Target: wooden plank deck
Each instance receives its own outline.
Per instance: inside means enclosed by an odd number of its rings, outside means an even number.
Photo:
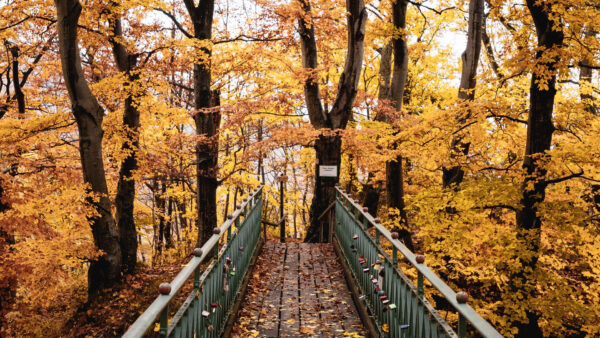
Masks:
[[[363,327],[349,290],[343,277],[342,268],[331,244],[285,243],[266,242],[252,272],[247,292],[236,318],[232,333],[232,337],[246,337],[250,336],[267,337],[321,337],[366,336],[366,331]]]

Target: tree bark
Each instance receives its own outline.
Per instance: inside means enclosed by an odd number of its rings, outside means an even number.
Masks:
[[[315,143],[315,147],[317,158],[317,171],[315,174],[315,188],[311,206],[309,212],[310,225],[307,231],[305,241],[310,242],[328,242],[328,235],[331,230],[331,225],[327,222],[328,218],[325,216],[319,220],[318,218],[331,203],[335,201],[335,186],[339,180],[339,177],[318,177],[318,165],[335,165],[340,169],[341,159],[341,148],[342,140],[340,135],[333,136],[327,135],[320,135]]]
[[[414,249],[408,223],[404,200],[404,180],[403,157],[399,155],[393,160],[386,162],[386,187],[387,207],[398,210],[399,214],[399,218],[394,220],[394,223],[399,223],[399,234],[401,239],[411,251]],[[408,74],[408,50],[405,36],[400,36],[393,39],[393,53],[394,57],[393,66],[393,73],[390,91],[390,102],[395,111],[400,111],[402,108],[404,95]],[[393,5],[392,9],[393,23],[396,30],[403,30],[406,28],[406,18],[408,1],[402,0],[398,0]],[[397,149],[397,143],[392,146]]]
[[[467,46],[461,57],[462,65],[461,80],[458,95],[459,100],[474,101],[475,94],[477,68],[481,52],[483,31],[484,29],[484,0],[471,0],[469,4],[469,17],[467,37]],[[448,188],[452,186],[457,187],[464,180],[464,171],[459,163],[449,168],[443,166],[443,187]],[[451,160],[456,163],[461,155],[467,155],[470,147],[470,142],[464,142],[462,137],[457,137],[452,140],[451,147]],[[459,124],[464,123],[469,114],[467,113],[457,119]]]
[[[19,78],[19,60],[18,62],[19,54],[19,48],[16,46],[11,46],[10,50],[12,58],[12,64],[13,84],[18,106],[18,111],[21,115],[25,113],[25,97],[21,89]]]
[[[102,124],[104,113],[97,100],[90,90],[83,74],[79,52],[77,33],[77,26],[82,7],[78,0],[54,0],[57,8],[59,46],[63,75],[72,106],[72,111],[77,123],[80,138],[79,147],[84,181],[88,189],[94,196],[87,197],[87,202],[95,208],[98,215],[90,218],[93,237],[95,245],[104,253],[98,259],[91,262],[88,273],[88,292],[91,300],[98,295],[102,289],[114,286],[120,281],[121,273],[121,252],[119,242],[119,233],[111,212],[111,203],[109,198],[103,162],[102,147],[102,139],[103,135]]]
[[[390,84],[392,65],[393,41],[389,41],[379,52],[381,56],[380,61],[378,81],[379,82],[378,99],[381,108],[383,108],[382,103],[390,99],[391,93],[390,88],[391,84]],[[366,184],[363,185],[363,205],[366,206],[371,214],[376,216],[379,205],[380,195],[382,192],[380,185],[381,182],[374,182],[374,176],[371,170],[368,175]],[[380,109],[375,116],[375,121],[385,121],[386,119],[384,109]]]
[[[198,232],[197,245],[201,247],[212,235],[212,229],[217,226],[217,200],[216,196],[218,185],[217,175],[218,171],[218,132],[221,118],[219,110],[209,108],[220,105],[218,94],[211,92],[211,48],[204,47],[200,50],[205,56],[203,62],[196,62],[193,67],[194,101],[195,114],[194,119],[197,135],[204,137],[196,145],[197,175],[197,224]],[[196,7],[193,0],[183,0],[192,22],[194,30],[194,38],[201,40],[210,40],[212,33],[212,25],[214,10],[214,0],[200,0]]]
[[[535,61],[546,68],[542,71],[534,67],[530,87],[530,104],[525,155],[523,165],[525,176],[522,188],[521,209],[516,212],[516,222],[518,229],[518,238],[526,248],[518,251],[518,258],[524,268],[511,279],[513,291],[519,288],[518,292],[525,292],[526,299],[535,297],[537,293],[535,289],[535,280],[529,290],[523,290],[527,278],[532,278],[524,272],[530,269],[535,270],[539,254],[539,248],[541,236],[541,220],[538,214],[538,205],[544,201],[547,183],[545,179],[546,171],[544,167],[544,153],[550,149],[554,127],[552,118],[556,89],[557,63],[560,57],[560,53],[548,59],[544,54],[551,50],[562,47],[564,37],[561,26],[557,27],[557,22],[551,19],[552,8],[551,4],[539,3],[534,0],[527,0],[527,4],[535,25],[539,49],[536,53]],[[516,337],[542,337],[542,332],[538,324],[539,314],[535,309],[529,308],[525,310],[528,321],[518,323],[518,332]],[[547,85],[546,89],[537,86],[540,81],[544,81]]]
[[[115,203],[116,207],[116,218],[118,225],[120,237],[120,244],[122,255],[122,272],[127,273],[133,273],[136,263],[138,242],[134,218],[135,184],[133,173],[138,168],[137,157],[137,152],[139,145],[138,133],[140,125],[140,113],[135,102],[138,94],[130,91],[125,98],[123,114],[123,124],[126,130],[126,138],[121,147],[124,152],[128,154],[121,163]],[[110,13],[115,16],[109,20],[113,35],[110,40],[115,61],[120,72],[124,72],[128,84],[132,84],[139,80],[139,76],[136,71],[137,55],[130,53],[123,44],[119,42],[123,37],[121,21],[118,13]]]
[[[315,185],[312,204],[310,210],[310,223],[305,240],[306,242],[328,241],[329,233],[331,226],[325,217],[321,220],[317,219],[329,205],[335,201],[335,186],[339,181],[339,173],[341,154],[341,135],[331,130],[345,129],[348,121],[352,114],[352,110],[361,71],[364,52],[364,46],[365,28],[367,16],[363,0],[346,0],[347,14],[348,47],[344,70],[339,80],[336,98],[329,112],[324,111],[319,93],[318,76],[316,72],[318,60],[314,25],[302,16],[298,19],[298,29],[300,34],[303,65],[310,73],[304,84],[305,100],[311,123],[316,129],[322,129],[322,133],[315,142],[315,147],[317,162],[315,169]],[[336,165],[338,169],[338,177],[332,178],[319,178],[319,165]],[[309,16],[311,11],[309,0],[299,0],[305,13]]]

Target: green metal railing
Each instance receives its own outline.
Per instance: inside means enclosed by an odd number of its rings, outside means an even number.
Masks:
[[[344,258],[352,273],[354,281],[360,288],[362,293],[360,297],[369,309],[375,325],[383,336],[398,337],[466,337],[467,322],[484,337],[503,337],[467,303],[467,294],[461,292],[456,293],[424,264],[424,256],[420,255],[415,256],[398,238],[397,233],[391,233],[356,202],[340,189],[336,187],[336,221],[335,236],[341,246]],[[427,279],[458,312],[458,327],[456,332],[438,313],[424,295],[424,279]],[[400,252],[417,271],[417,286],[398,268],[398,252]],[[381,235],[392,244],[392,259],[387,255],[380,245]],[[372,226],[375,230],[375,239],[366,230]]]
[[[200,248],[194,249],[194,256],[170,284],[161,284],[159,290],[161,294],[129,328],[123,337],[141,337],[154,327],[158,318],[160,325],[159,334],[163,337],[219,337],[223,332],[232,307],[240,293],[241,282],[248,271],[250,263],[259,242],[262,205],[262,186],[253,191],[249,197],[244,199],[244,203],[236,207],[236,211],[228,216],[226,221],[219,227],[215,228],[212,237]],[[169,303],[188,280],[193,282],[193,289],[173,317],[169,321]],[[209,266],[202,273],[201,264],[212,251],[215,256]],[[226,240],[219,251],[219,243],[221,239]],[[235,230],[231,231],[234,224]]]

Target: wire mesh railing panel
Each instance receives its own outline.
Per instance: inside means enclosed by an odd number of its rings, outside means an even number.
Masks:
[[[161,294],[132,325],[123,337],[141,337],[153,327],[158,318],[160,336],[177,337],[218,337],[222,334],[228,319],[232,315],[231,309],[239,296],[243,280],[249,269],[250,262],[256,251],[260,233],[262,205],[262,186],[253,191],[249,197],[244,199],[244,203],[236,208],[235,212],[227,216],[227,220],[219,227],[214,229],[212,237],[201,247],[194,250],[194,256],[170,284],[162,284],[159,290]],[[193,290],[169,321],[169,303],[186,282],[193,282]],[[200,271],[201,263],[211,255],[214,259],[203,272]],[[219,243],[222,239],[224,243],[219,250]]]
[[[425,265],[423,256],[416,256],[399,241],[397,234],[392,234],[365,210],[339,188],[336,193],[336,222],[335,235],[342,250],[343,258],[349,267],[355,284],[360,288],[362,295],[359,297],[369,310],[372,319],[381,336],[392,337],[465,337],[466,333],[464,329],[467,322],[484,337],[502,337],[499,333],[467,304],[465,298],[453,291]],[[440,316],[436,310],[424,296],[424,279],[428,280],[459,314],[458,333]],[[417,271],[417,286],[398,268],[398,251]],[[392,258],[388,255],[380,245],[380,240],[382,236],[392,244]],[[376,234],[374,239],[367,230],[373,226]]]

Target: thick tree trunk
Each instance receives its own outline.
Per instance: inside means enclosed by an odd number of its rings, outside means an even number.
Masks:
[[[211,111],[207,113],[201,112],[195,115],[196,129],[198,135],[205,136],[205,139],[198,142],[196,150],[197,158],[197,186],[198,192],[197,196],[198,234],[198,246],[204,244],[212,235],[212,231],[217,225],[217,189],[219,185],[217,177],[218,171],[218,131],[221,116],[219,112]],[[215,93],[215,99],[214,103],[208,103],[212,106],[219,106],[218,93]]]
[[[309,213],[311,222],[306,235],[305,242],[328,242],[329,234],[331,230],[327,215],[323,215],[319,220],[319,218],[331,203],[335,201],[335,186],[338,182],[339,177],[332,178],[328,177],[319,177],[319,165],[336,165],[339,169],[341,162],[341,136],[336,136],[322,135],[315,141],[315,148],[317,156],[317,163],[315,167],[315,171],[316,185]]]
[[[413,245],[411,235],[409,229],[404,200],[404,182],[403,157],[398,155],[396,159],[386,162],[386,190],[387,204],[388,208],[393,208],[399,211],[399,218],[393,221],[399,224],[399,236],[409,249],[413,250]],[[393,39],[393,53],[394,57],[393,66],[393,73],[391,85],[391,104],[396,111],[400,111],[403,105],[404,95],[408,74],[408,50],[405,36],[401,36]],[[392,11],[394,27],[399,30],[404,30],[406,26],[407,1],[403,0],[398,0],[393,4]],[[392,147],[397,148],[396,143]]]
[[[484,0],[471,0],[469,4],[469,17],[467,37],[467,46],[461,57],[462,67],[461,80],[458,95],[458,99],[472,101],[475,96],[476,80],[477,68],[481,52],[483,31],[484,29]],[[456,187],[464,180],[464,171],[459,163],[449,168],[443,167],[443,188]],[[462,137],[457,137],[452,140],[451,149],[451,159],[456,163],[461,156],[467,156],[471,142],[464,142]],[[457,119],[460,124],[464,123],[469,114],[467,114]]]
[[[200,49],[204,57],[203,63],[195,63],[193,67],[194,101],[195,114],[194,119],[197,135],[204,137],[196,144],[197,174],[197,226],[198,230],[197,245],[201,247],[212,235],[212,229],[217,226],[217,200],[216,196],[218,185],[218,132],[221,116],[217,109],[208,109],[219,105],[218,93],[211,92],[211,48],[204,47]],[[194,38],[200,40],[210,40],[212,33],[212,25],[214,10],[214,0],[200,0],[197,7],[193,0],[183,0],[190,16],[194,30]]]
[[[348,121],[352,114],[352,110],[363,62],[365,30],[367,16],[363,0],[346,0],[347,14],[348,47],[344,71],[340,77],[336,99],[328,113],[323,108],[319,93],[318,76],[315,71],[318,59],[314,25],[305,19],[310,15],[311,8],[308,0],[299,0],[306,15],[300,16],[298,29],[300,34],[303,64],[306,69],[313,71],[306,80],[304,85],[305,99],[311,123],[316,129],[322,129],[323,133],[315,142],[316,157],[318,162],[315,168],[315,185],[313,199],[310,211],[310,224],[305,241],[310,242],[321,241],[327,241],[330,230],[333,225],[328,222],[321,222],[318,218],[327,207],[335,201],[335,186],[339,180],[341,149],[341,136],[331,134],[332,130],[345,129]],[[338,165],[338,177],[332,178],[319,178],[319,165],[328,165]],[[324,215],[323,220],[328,219]]]
[[[79,147],[84,180],[93,196],[87,198],[87,202],[94,206],[98,215],[90,218],[93,237],[95,245],[104,253],[96,260],[91,262],[88,273],[88,291],[91,299],[95,297],[104,288],[112,287],[120,281],[121,273],[121,252],[119,244],[119,233],[111,212],[111,203],[109,198],[103,162],[102,147],[103,129],[102,131],[103,110],[87,85],[81,66],[77,35],[77,25],[82,8],[78,0],[55,0],[57,8],[59,47],[64,79],[72,105],[72,111],[77,123],[80,138]]]
[[[140,125],[140,113],[135,102],[137,93],[129,92],[124,101],[123,124],[126,130],[126,139],[122,145],[122,150],[128,154],[121,164],[117,189],[117,194],[115,198],[116,214],[120,237],[120,244],[122,255],[122,272],[127,273],[133,273],[136,263],[138,242],[134,218],[135,184],[133,173],[137,168],[137,151],[139,144],[138,132]],[[113,55],[119,71],[124,72],[128,83],[132,84],[139,80],[139,76],[135,71],[137,56],[128,52],[124,45],[119,42],[122,37],[122,25],[118,16],[109,21],[114,35],[110,40],[113,48]]]
[[[540,50],[536,52],[535,58],[538,63],[546,68],[542,71],[534,70],[531,81],[530,90],[530,104],[525,155],[523,165],[525,176],[522,188],[521,209],[516,212],[516,221],[518,229],[518,238],[526,248],[518,251],[523,254],[517,257],[523,266],[522,271],[517,274],[511,280],[513,290],[519,289],[518,292],[525,292],[526,299],[536,297],[535,281],[526,284],[528,278],[532,278],[525,270],[535,270],[539,254],[539,248],[541,236],[541,221],[538,211],[539,204],[544,201],[547,183],[545,179],[546,171],[544,167],[544,153],[550,149],[554,127],[552,118],[556,88],[556,66],[560,53],[548,61],[543,61],[548,58],[543,53],[562,46],[564,37],[561,27],[556,27],[556,22],[550,19],[552,9],[551,5],[541,4],[534,0],[527,0],[527,5],[534,21]],[[525,312],[529,323],[521,322],[517,324],[518,330],[517,337],[542,337],[542,332],[538,324],[539,314],[535,309],[527,308]],[[547,89],[540,88],[538,84],[542,81],[547,84]],[[532,286],[524,290],[522,285],[528,285]]]

